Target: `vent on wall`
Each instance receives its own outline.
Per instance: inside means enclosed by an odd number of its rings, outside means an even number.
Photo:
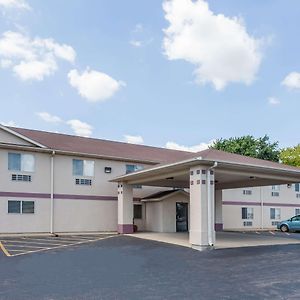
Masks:
[[[90,179],[76,178],[75,180],[75,184],[78,185],[87,185],[91,186],[92,184],[92,180]]]
[[[272,226],[277,226],[280,222],[281,221],[272,221]]]
[[[271,196],[276,197],[280,196],[279,195],[279,192],[271,192]]]
[[[12,174],[12,178],[11,176],[12,181],[16,181],[31,182],[32,180],[31,175],[16,174]]]
[[[243,226],[246,226],[244,227],[248,226],[252,226],[252,221],[244,221],[243,224]]]

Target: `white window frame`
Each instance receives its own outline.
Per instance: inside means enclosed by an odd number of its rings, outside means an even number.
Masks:
[[[272,220],[276,221],[281,220],[281,208],[276,208],[272,207],[271,209],[270,207],[270,220]],[[272,218],[272,214],[271,211],[274,210],[274,218]]]
[[[94,160],[90,160],[78,159],[74,158],[73,160],[72,158],[72,173],[74,177],[86,177],[93,178],[95,175],[95,162]],[[74,174],[74,161],[82,161],[83,163],[83,170],[82,174]],[[92,176],[91,174],[87,172],[87,168],[89,164],[92,166]]]
[[[250,207],[242,207],[242,213],[244,208],[245,210],[246,208],[246,218],[243,218],[243,212],[242,215],[242,220],[253,220],[254,218],[254,208]]]
[[[14,200],[11,199],[7,201],[7,214],[10,215],[34,215],[36,211],[36,204],[34,200],[18,200],[14,199]],[[15,202],[20,202],[20,212],[18,213],[9,212],[8,209],[8,204],[10,201]],[[26,202],[33,202],[33,213],[23,213],[23,203]]]
[[[8,165],[8,171],[15,172],[19,172],[34,173],[35,171],[35,155],[33,154],[23,153],[13,152],[9,152],[7,153]],[[20,155],[20,169],[14,169],[16,168],[10,169],[9,166],[9,154],[13,154]],[[29,157],[32,161],[31,160],[32,165],[32,168],[28,168],[28,165],[26,168],[26,158],[28,159]]]

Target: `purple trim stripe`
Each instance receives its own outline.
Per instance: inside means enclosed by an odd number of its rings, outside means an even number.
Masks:
[[[123,234],[129,234],[134,232],[133,224],[118,224],[118,233]]]
[[[105,196],[97,195],[99,196],[89,195],[83,195],[63,194],[54,194],[54,199],[78,200],[91,200],[112,201],[117,201],[119,197],[113,196]],[[33,198],[50,199],[52,195],[45,193],[37,193],[17,192],[0,192],[0,197],[10,197],[19,198],[17,197],[24,198]],[[133,198],[134,201],[139,201],[142,199],[138,198]]]
[[[223,231],[223,223],[215,223],[215,231]]]
[[[238,206],[244,205],[257,206],[261,206],[261,203],[259,202],[254,202],[236,201],[223,201],[223,205],[240,205]],[[279,203],[267,203],[265,202],[264,201],[263,206],[271,206],[292,207],[299,207],[300,209],[300,203],[298,204]]]

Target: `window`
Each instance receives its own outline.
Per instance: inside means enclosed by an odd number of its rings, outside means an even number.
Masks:
[[[140,204],[135,204],[134,207],[134,219],[142,219],[142,205]]]
[[[135,165],[128,165],[130,164],[126,165],[126,174],[127,174],[137,171],[143,170],[143,166]],[[133,188],[142,188],[142,186],[140,185],[133,185]]]
[[[296,198],[300,198],[300,193],[296,193]]]
[[[295,211],[295,215],[300,215],[300,208],[296,208]]]
[[[22,201],[22,214],[33,214],[34,212],[34,201]]]
[[[279,191],[280,189],[280,185],[272,185],[271,188],[273,191]]]
[[[21,213],[21,201],[8,201],[8,213],[17,213],[17,214]]]
[[[29,154],[9,153],[8,154],[8,170],[18,171],[29,172],[34,172],[35,164],[35,160],[33,155]]]
[[[243,190],[243,195],[251,195],[252,194],[252,190]]]
[[[93,177],[94,175],[94,161],[87,160],[83,160],[73,159],[73,175],[80,176],[86,176]]]
[[[242,207],[242,219],[253,219],[254,215],[254,211],[253,208]]]
[[[33,214],[35,209],[34,201],[13,201],[9,200],[8,203],[8,213],[11,214]]]
[[[281,209],[279,208],[270,208],[270,219],[273,220],[280,220],[281,218]]]
[[[299,183],[295,183],[295,190],[296,192],[300,192],[300,184]]]
[[[75,180],[75,184],[78,185],[87,185],[91,186],[92,185],[92,181],[91,179],[77,178]]]

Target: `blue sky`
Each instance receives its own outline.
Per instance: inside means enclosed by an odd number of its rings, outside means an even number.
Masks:
[[[299,20],[300,2],[296,0],[285,1],[281,0],[221,0],[199,1],[183,0],[161,1],[82,0],[63,1],[59,0],[0,0],[0,87],[1,99],[0,122],[28,128],[59,132],[180,149],[200,150],[213,139],[250,134],[256,136],[267,134],[274,140],[278,140],[282,148],[300,143],[297,133],[300,129],[298,118],[300,106],[300,59]]]

